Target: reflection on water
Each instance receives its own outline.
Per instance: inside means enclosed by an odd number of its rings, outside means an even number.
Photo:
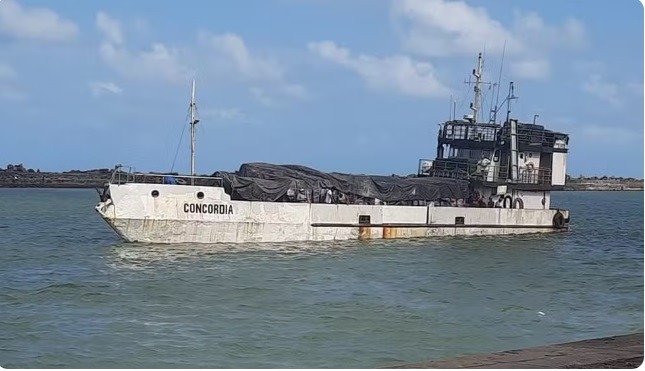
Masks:
[[[277,256],[282,255],[298,254],[302,255],[321,254],[332,250],[347,249],[359,247],[362,243],[350,242],[315,242],[303,244],[303,242],[273,243],[211,244],[163,244],[129,243],[122,242],[111,246],[107,251],[107,259],[117,266],[137,268],[144,267],[154,263],[163,263],[167,264],[176,262],[205,261],[225,258],[231,254],[242,255],[256,253],[269,253]]]
[[[526,255],[525,249],[530,249],[532,258],[535,253],[553,251],[561,242],[560,234],[525,234],[527,235],[493,236],[470,236],[404,239],[399,240],[337,241],[287,242],[273,243],[245,243],[235,244],[231,243],[209,244],[159,244],[119,242],[110,246],[106,251],[105,260],[114,269],[154,269],[175,264],[189,265],[196,262],[201,265],[216,264],[221,261],[248,259],[262,261],[273,259],[291,259],[340,254],[348,254],[352,256],[368,253],[400,254],[402,249],[415,253],[416,249],[451,249],[453,253],[437,254],[436,259],[441,260],[446,258],[450,259],[460,254],[483,255],[484,260],[495,259],[499,255],[507,259],[514,256],[521,261]],[[184,265],[174,268],[181,269]]]

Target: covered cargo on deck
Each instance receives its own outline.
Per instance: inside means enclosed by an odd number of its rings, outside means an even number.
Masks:
[[[338,173],[325,173],[302,165],[279,165],[264,163],[245,163],[235,173],[219,171],[212,175],[222,178],[225,190],[233,200],[284,202],[360,203],[371,204],[383,202],[390,204],[410,204],[421,201],[426,202],[450,199],[464,199],[468,197],[468,181],[464,180],[432,177],[364,175],[358,175]]]

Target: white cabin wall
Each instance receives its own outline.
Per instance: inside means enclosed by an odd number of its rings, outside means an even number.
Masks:
[[[541,210],[550,208],[550,191],[535,191],[517,190],[513,190],[512,195],[513,199],[519,198],[523,201],[525,209],[530,209]],[[544,198],[544,204],[542,203]]]
[[[565,185],[566,179],[566,171],[567,153],[555,152],[553,153],[552,176],[552,185]]]

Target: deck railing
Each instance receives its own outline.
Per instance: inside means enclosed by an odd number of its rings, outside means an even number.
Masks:
[[[492,164],[485,167],[472,162],[456,161],[439,159],[432,162],[432,167],[424,171],[419,175],[447,178],[451,178],[471,180],[478,180],[497,183],[502,182],[511,182],[510,166],[500,166]],[[551,184],[552,171],[548,168],[535,168],[518,166],[517,178],[515,183],[526,184]]]
[[[517,135],[518,143],[533,145],[539,145],[545,147],[554,147],[555,143],[555,133],[549,131],[544,129],[534,128],[529,128],[521,126],[517,130]],[[510,140],[510,126],[506,126],[501,129],[501,137],[507,140]]]
[[[498,127],[486,125],[475,125],[467,123],[458,123],[446,123],[443,128],[440,135],[441,138],[449,140],[461,140],[484,141],[495,141]]]
[[[222,187],[222,178],[215,177],[183,175],[175,173],[171,174],[155,173],[136,173],[132,167],[121,166],[117,166],[114,171],[109,183],[118,185],[130,183],[151,184],[195,185],[198,186],[203,186]]]

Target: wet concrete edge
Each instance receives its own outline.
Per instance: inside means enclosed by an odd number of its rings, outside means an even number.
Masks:
[[[484,354],[479,354],[434,360],[418,363],[387,367],[390,368],[440,368],[444,369],[465,368],[507,368],[511,369],[518,368],[637,368],[643,363],[644,345],[644,332],[630,334],[614,336],[552,345],[535,347]]]

